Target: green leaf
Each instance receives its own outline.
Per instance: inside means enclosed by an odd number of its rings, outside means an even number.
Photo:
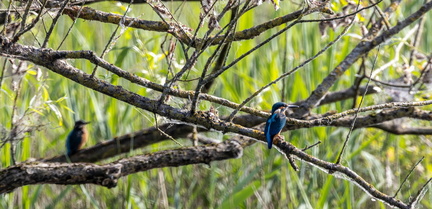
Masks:
[[[253,195],[255,191],[259,189],[261,186],[261,182],[260,180],[256,180],[243,189],[230,196],[229,198],[222,202],[222,204],[217,208],[222,209],[228,209],[235,208],[239,207],[241,203],[242,203],[247,199]]]
[[[131,47],[123,47],[121,51],[116,57],[117,58],[115,62],[115,65],[120,67],[121,65],[122,67],[123,62],[125,59],[127,55],[131,49]]]
[[[62,120],[63,122],[62,117],[62,115],[57,106],[56,106],[51,102],[53,101],[50,101],[46,102],[46,103],[50,109],[54,112],[56,116],[59,121],[59,126],[62,126],[63,125]]]

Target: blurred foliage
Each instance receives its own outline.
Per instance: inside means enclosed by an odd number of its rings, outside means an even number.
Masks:
[[[117,188],[109,189],[92,185],[71,186],[51,185],[26,186],[0,197],[0,208],[162,208],[168,206],[172,208],[385,208],[383,203],[375,201],[350,182],[330,176],[320,170],[299,161],[300,172],[294,172],[290,167],[287,160],[274,149],[268,150],[260,143],[245,149],[243,158],[203,165],[192,165],[175,168],[162,168],[136,174],[120,179]],[[26,115],[24,124],[28,126],[41,126],[37,130],[26,133],[24,138],[17,143],[16,158],[20,161],[63,154],[66,137],[75,120],[81,119],[93,122],[89,126],[90,139],[87,146],[121,135],[155,125],[155,119],[153,115],[86,88],[28,62],[22,75],[13,74],[13,66],[20,63],[5,62],[3,57],[0,62],[6,69],[0,93],[0,131],[6,133],[11,127],[13,101],[17,93],[14,89],[17,76],[23,76],[16,114],[21,117]],[[394,194],[411,167],[424,155],[426,159],[417,167],[397,197],[407,201],[421,187],[432,174],[431,136],[397,136],[374,129],[355,130],[350,140],[343,163],[385,193]],[[240,103],[256,90],[313,55],[341,32],[343,28],[327,29],[327,36],[321,37],[317,23],[298,24],[281,36],[247,57],[219,77],[210,93]],[[367,23],[371,9],[363,18],[364,22],[355,23],[348,34],[321,56],[285,80],[286,91],[282,93],[282,82],[274,85],[249,103],[253,107],[267,110],[285,94],[286,102],[293,102],[307,98],[322,80],[346,55],[359,41],[354,34],[360,34],[360,25]],[[156,82],[163,83],[169,71],[161,45],[167,37],[162,33],[126,29],[111,51],[105,56],[106,60],[128,71]],[[285,138],[298,147],[304,147],[320,140],[324,142],[308,152],[326,161],[334,161],[348,132],[347,128],[318,127],[285,133]],[[116,26],[78,19],[76,23],[60,49],[69,50],[92,50],[100,55]],[[237,30],[242,30],[300,8],[291,1],[281,1],[279,10],[275,11],[272,5],[266,3],[247,13],[240,19]],[[177,19],[195,29],[199,22],[198,16],[184,14],[199,14],[200,2],[183,3],[170,1],[166,5],[173,11],[179,8],[175,15]],[[96,74],[107,81],[131,90],[143,96],[157,99],[159,94],[121,79],[99,68]],[[252,48],[283,26],[266,32],[255,39],[234,43],[228,58],[228,63]],[[48,44],[48,48],[58,48],[73,20],[62,15]],[[393,58],[395,46],[408,30],[404,30],[379,50],[377,67]],[[421,5],[423,1],[404,2],[389,23],[393,24],[406,17]],[[158,16],[145,4],[134,5],[128,15],[148,20],[159,20]],[[357,62],[332,89],[341,90],[352,86],[358,67]],[[127,4],[107,2],[91,5],[95,9],[123,14]],[[41,43],[46,35],[40,24],[32,30],[34,36],[28,34],[19,41],[24,44],[33,44],[37,40]],[[198,78],[201,74],[200,70],[215,48],[210,48],[198,61],[196,65],[183,79]],[[144,149],[131,151],[128,155],[133,155],[178,147],[171,140]],[[331,110],[341,111],[351,108],[353,101],[349,100],[317,108],[316,113],[324,113]],[[0,150],[0,169],[11,165],[10,143],[6,143]],[[73,60],[72,64],[87,73],[91,73],[94,67],[89,61]],[[387,95],[381,94],[365,97],[365,105],[385,102]],[[425,35],[418,50],[426,53],[431,51],[432,40]],[[185,62],[177,46],[177,55],[172,71],[178,71]],[[432,208],[432,193],[428,192],[421,203],[421,208]],[[185,100],[173,98],[168,104],[181,108],[189,103]],[[195,89],[196,82],[179,82],[179,89]],[[333,9],[337,12],[347,1],[333,1]],[[227,115],[233,110],[215,105],[221,115]],[[231,134],[211,133],[212,138],[229,138]],[[369,68],[377,51],[373,50],[366,62]],[[394,69],[384,76],[396,78],[398,69]],[[432,30],[432,21],[426,21],[424,32]],[[200,109],[208,110],[211,104],[202,101]],[[400,56],[405,58],[409,56],[408,45]],[[287,65],[283,66],[284,50],[287,50]],[[321,18],[322,14],[313,14],[305,18]],[[50,25],[51,17],[45,16],[46,25]],[[221,26],[228,22],[228,16],[221,20]],[[403,124],[415,123],[409,119],[403,119]],[[160,123],[172,121],[158,117]],[[381,9],[388,5],[389,1],[380,4]],[[183,145],[190,146],[191,142],[184,140]],[[206,29],[201,29],[198,34],[202,35]],[[426,18],[432,18],[430,12]]]

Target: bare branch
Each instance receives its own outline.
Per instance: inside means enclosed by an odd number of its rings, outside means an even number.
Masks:
[[[417,205],[424,196],[425,195],[427,190],[426,186],[432,181],[432,178],[429,178],[429,179],[422,187],[410,202],[409,204],[410,208],[416,208]]]
[[[87,20],[92,20],[119,25],[123,20],[123,24],[135,28],[152,31],[163,32],[169,32],[170,26],[166,23],[162,21],[152,21],[142,20],[137,18],[133,18],[121,15],[99,11],[88,7],[73,6],[73,7],[66,7],[63,13],[70,16],[72,18],[79,18]],[[173,31],[172,34],[176,37],[188,43],[189,38],[180,33],[178,34]]]
[[[218,144],[209,146],[200,146],[162,151],[154,153],[126,158],[110,163],[104,165],[100,165],[85,163],[58,163],[36,162],[21,164],[9,167],[0,171],[0,194],[13,191],[14,189],[25,185],[38,184],[85,184],[92,183],[110,188],[116,186],[118,179],[123,176],[156,168],[169,167],[176,167],[184,165],[197,164],[203,163],[208,164],[213,161],[217,161],[241,157],[243,150],[239,143],[233,140],[228,140]]]
[[[320,141],[317,142],[311,145],[307,146],[306,147],[301,150],[304,151],[305,151],[314,147],[320,144],[322,142]]]
[[[399,192],[406,181],[417,166],[418,165],[424,160],[424,156],[422,156],[422,158],[411,168],[409,172],[406,176],[397,190],[393,196],[394,197],[396,197]]]
[[[290,14],[274,19],[251,28],[236,32],[231,36],[226,37],[226,35],[222,35],[214,37],[210,37],[211,40],[210,45],[220,45],[225,38],[227,43],[228,42],[251,39],[270,29],[292,21],[297,19],[304,14],[305,10],[299,10]],[[181,33],[176,30],[172,30],[172,27],[181,27],[181,25],[172,25],[173,23],[168,24],[162,21],[152,21],[142,20],[137,18],[125,17],[124,20],[124,24],[131,27],[145,30],[170,33],[184,43],[193,47],[202,46],[205,39],[193,38],[192,35],[185,33]],[[91,8],[85,7],[82,10],[80,14],[78,14],[81,8],[77,6],[73,6],[65,9],[63,13],[68,15],[72,18],[78,17],[82,19],[99,21],[102,22],[115,24],[119,24],[122,17],[121,15],[99,11]],[[195,40],[192,43],[191,40]]]
[[[53,20],[52,24],[51,24],[50,28],[45,37],[45,39],[41,47],[41,48],[45,48],[54,29],[55,25],[56,25],[59,18],[63,12],[65,8],[68,4],[70,0],[67,0],[65,1]]]
[[[289,155],[293,155],[301,160],[306,162],[311,165],[325,171],[330,174],[338,178],[350,181],[362,189],[370,195],[370,196],[391,206],[406,209],[410,208],[407,204],[395,198],[382,193],[356,173],[347,167],[341,165],[328,162],[322,160],[309,155],[291,144],[287,142],[280,142],[275,144],[284,154]]]
[[[336,164],[340,164],[342,158],[349,140],[352,132],[354,128],[355,123],[359,113],[360,107],[362,106],[365,96],[366,92],[364,92],[360,101],[359,107],[357,108],[354,114],[353,120],[352,120],[350,128],[345,140],[340,151],[336,161]],[[375,65],[378,57],[379,49],[378,50],[376,54],[375,59],[372,65],[372,68],[370,74],[372,74]],[[367,89],[369,85],[371,80],[369,79],[367,82],[366,87]],[[356,5],[359,6],[359,5],[360,4]]]
[[[353,98],[356,94],[356,89],[354,86],[347,89],[339,91],[327,93],[322,100],[320,100],[317,106],[319,106],[345,100]],[[380,92],[381,90],[379,87],[375,86],[369,86],[366,92],[366,87],[363,86],[359,88],[359,93],[362,94],[368,95],[370,94],[374,94]],[[295,105],[299,105],[303,103],[305,101],[303,100],[304,101],[299,101],[294,103]]]
[[[393,123],[382,123],[384,124],[379,124],[371,126],[372,127],[380,129],[389,133],[395,134],[398,135],[432,135],[432,127],[428,128],[420,127],[401,127],[400,124],[396,125]]]
[[[10,41],[5,34],[0,36],[0,55],[8,60],[28,61],[45,68],[88,88],[151,113],[158,117],[163,117],[170,121],[166,124],[159,125],[109,140],[80,151],[71,157],[72,163],[66,164],[67,159],[62,156],[14,165],[0,171],[0,194],[25,185],[36,184],[94,184],[110,187],[116,186],[118,179],[123,176],[156,168],[194,164],[230,159],[241,155],[244,148],[257,142],[266,143],[261,127],[270,113],[244,106],[248,101],[246,100],[240,105],[220,97],[206,94],[204,88],[220,75],[244,58],[294,25],[300,23],[320,22],[345,18],[349,20],[361,11],[377,5],[381,0],[351,14],[340,17],[317,20],[299,20],[313,12],[323,12],[330,0],[309,2],[308,9],[300,10],[242,31],[234,32],[235,23],[244,12],[253,8],[257,5],[251,0],[234,5],[233,1],[228,1],[219,17],[215,12],[212,17],[218,21],[233,6],[245,5],[238,15],[233,14],[230,22],[214,34],[212,29],[198,33],[198,27],[194,35],[168,11],[169,18],[162,17],[163,21],[147,21],[122,15],[107,13],[84,7],[68,7],[62,12],[62,6],[92,3],[105,0],[45,0],[46,6],[39,8],[42,3],[25,3],[18,6],[11,16],[14,21],[10,25],[24,26],[19,30],[11,27],[17,35]],[[358,78],[351,88],[339,92],[327,93],[337,80],[360,58],[366,59],[369,52],[411,24],[432,8],[432,2],[428,2],[406,19],[376,37],[394,8],[401,1],[393,0],[391,6],[381,15],[381,19],[343,61],[339,64],[307,99],[299,103],[302,109],[290,114],[284,131],[319,126],[348,127],[352,129],[369,127],[397,134],[419,134],[432,135],[432,127],[415,128],[425,121],[432,121],[432,113],[419,107],[432,104],[432,100],[417,102],[395,102],[348,110],[338,113],[331,111],[323,115],[311,114],[311,110],[319,105],[331,103],[345,99],[378,92],[379,88],[359,87],[365,77]],[[46,47],[52,30],[56,25],[57,15],[46,36],[42,47],[27,46],[17,42],[20,36],[27,32],[39,22],[39,17],[51,11],[69,15],[74,21],[78,18],[116,24],[118,28],[126,25],[137,29],[162,32],[172,40],[167,57],[169,66],[165,86],[128,72],[129,69],[121,69],[99,57],[92,51],[57,51]],[[298,170],[297,164],[306,162],[334,176],[347,180],[363,190],[373,198],[384,202],[392,207],[412,208],[421,200],[429,180],[409,204],[381,192],[349,168],[306,154],[304,151],[320,143],[318,142],[301,150],[279,138],[274,145],[288,160],[294,170]],[[201,140],[208,145],[169,150],[127,158],[103,165],[96,165],[84,162],[95,162],[128,152],[132,150],[170,139],[174,141],[186,139],[192,135],[193,140]],[[269,38],[226,65],[226,57],[229,52],[231,43],[256,37],[268,30],[287,23],[288,26],[277,31]],[[121,82],[137,84],[149,97],[136,93],[135,88],[127,89],[121,86],[87,73],[70,63],[82,58],[87,65],[93,63],[95,68],[102,68],[122,78]],[[235,109],[231,116],[219,118],[219,114],[212,109],[208,111],[199,111],[197,106],[203,100]],[[174,86],[180,80],[200,61],[201,55],[207,56],[210,46],[218,46],[210,51],[214,54],[205,63],[204,69],[201,65],[194,74],[202,75],[198,78],[188,79],[184,85]],[[229,132],[236,134],[233,138],[216,144],[214,140],[199,136],[198,133],[207,131]],[[193,105],[189,112],[187,105],[181,108],[165,103],[168,96],[174,96],[176,100]],[[420,77],[410,88],[418,82],[424,81],[430,67],[430,59],[427,65],[421,60],[423,71]],[[24,13],[39,15],[32,22],[20,19]],[[176,73],[171,66],[177,58],[187,63],[180,62],[175,68],[183,68]],[[394,125],[407,118],[415,119],[412,124]],[[161,8],[153,2],[152,6],[158,14],[162,16],[158,9],[167,9],[161,2]],[[367,74],[365,61],[360,68],[359,74]],[[290,71],[277,79],[274,84],[295,71]],[[238,111],[242,111],[251,114],[234,117]],[[349,28],[347,26],[335,40],[336,42]],[[47,27],[42,20],[40,27],[47,31]],[[179,51],[185,53],[177,57],[172,56]],[[214,65],[214,71],[209,75],[208,69]],[[27,43],[27,36],[23,36],[22,43]],[[167,42],[163,41],[161,45],[162,52]],[[181,88],[192,88],[196,91],[186,91]],[[411,34],[407,34],[403,40],[408,40]],[[1,12],[13,12],[10,8]],[[201,38],[197,38],[198,34],[206,34]],[[175,48],[176,44],[180,44],[182,48]],[[115,37],[115,31],[108,43]],[[215,59],[219,54],[219,59],[215,64]],[[110,51],[107,43],[105,50]],[[426,85],[420,84],[419,89]],[[132,2],[147,2],[142,0]],[[328,48],[324,48],[318,55]],[[56,7],[52,10],[45,9]]]

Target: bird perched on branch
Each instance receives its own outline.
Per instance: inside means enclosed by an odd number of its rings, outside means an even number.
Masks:
[[[285,111],[289,108],[296,108],[299,106],[295,105],[289,105],[283,102],[276,102],[272,107],[271,116],[267,119],[264,131],[265,136],[268,144],[268,148],[271,149],[273,143],[273,139],[277,136],[281,136],[279,135],[281,131],[284,127],[286,123],[286,118]]]
[[[86,142],[88,138],[88,133],[85,127],[85,125],[90,123],[82,120],[79,120],[75,122],[74,128],[69,134],[67,138],[66,144],[67,154],[69,156],[76,153],[79,149],[81,149]]]

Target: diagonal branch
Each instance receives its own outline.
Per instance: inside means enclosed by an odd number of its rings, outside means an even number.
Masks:
[[[276,141],[275,145],[286,155],[293,155],[302,160],[313,166],[325,171],[330,174],[336,177],[349,181],[362,189],[370,195],[376,199],[381,201],[393,207],[404,208],[410,208],[407,204],[395,198],[385,194],[381,192],[360,176],[349,168],[341,165],[328,162],[314,157],[306,153],[287,142],[283,141]]]
[[[151,100],[124,89],[120,86],[115,86],[97,78],[93,78],[65,62],[57,59],[65,56],[54,53],[55,51],[48,49],[37,49],[33,47],[19,45],[10,43],[5,39],[0,40],[3,47],[0,53],[6,53],[17,58],[24,60],[28,60],[45,67],[70,79],[76,82],[100,92],[116,98],[140,108],[150,111],[169,118],[201,125],[207,128],[213,128],[217,130],[243,133],[251,137],[258,136],[258,131],[237,126],[236,124],[222,121],[216,116],[203,112],[199,112],[189,116],[188,111],[175,108],[168,105],[164,105],[158,108],[157,101]],[[291,118],[287,121],[291,124],[300,125],[302,127],[308,127],[325,124],[329,119],[332,120],[351,114],[348,110],[342,114],[327,117],[310,121],[296,120]],[[430,100],[426,102],[408,103],[389,103],[360,109],[360,112],[386,108],[398,107],[406,107],[430,104]],[[265,118],[269,116],[269,113],[258,111],[258,115]],[[124,74],[138,80],[141,78],[134,76],[125,71]],[[388,116],[383,119],[389,120],[395,118],[395,116]],[[403,117],[410,117],[405,115]]]
[[[336,82],[359,58],[387,40],[394,35],[398,33],[403,29],[420,18],[421,17],[432,8],[432,2],[430,1],[426,3],[418,10],[404,20],[400,22],[389,30],[385,31],[379,36],[370,41],[363,41],[356,46],[350,53],[322,82],[311,94],[304,104],[298,109],[297,114],[300,115],[304,115],[310,111],[314,107],[315,107],[328,91]]]

